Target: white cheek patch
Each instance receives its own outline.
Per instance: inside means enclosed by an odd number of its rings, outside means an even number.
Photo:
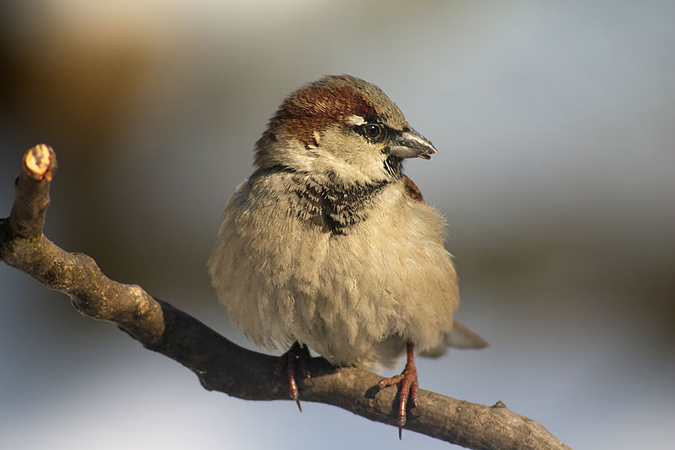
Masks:
[[[363,117],[356,115],[352,115],[347,118],[347,122],[352,125],[358,126],[362,125],[366,123]]]

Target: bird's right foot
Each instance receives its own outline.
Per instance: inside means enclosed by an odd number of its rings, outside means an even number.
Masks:
[[[288,351],[280,356],[276,367],[274,373],[275,378],[280,377],[285,365],[289,384],[289,397],[295,401],[300,411],[302,412],[302,408],[299,397],[298,383],[296,379],[296,369],[298,369],[303,379],[308,379],[312,377],[306,366],[306,362],[311,357],[307,346],[295,342]]]

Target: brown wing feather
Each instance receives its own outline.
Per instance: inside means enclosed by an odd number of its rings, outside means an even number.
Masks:
[[[424,200],[420,190],[414,183],[411,179],[404,175],[403,179],[406,190],[406,192],[409,196],[411,198],[416,201],[424,202]]]

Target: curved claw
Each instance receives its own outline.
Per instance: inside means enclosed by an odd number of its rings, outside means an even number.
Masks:
[[[293,397],[293,398],[300,412],[302,412],[302,406],[299,397],[299,395],[297,395]]]
[[[401,374],[390,378],[385,378],[379,381],[378,386],[381,388],[400,384],[398,416],[398,429],[399,439],[402,439],[402,430],[407,421],[407,408],[409,399],[413,408],[418,406],[418,376],[414,361],[413,343],[407,343],[407,361],[404,369]]]
[[[286,367],[286,372],[289,384],[289,397],[294,400],[300,412],[302,412],[302,406],[300,401],[298,385],[296,378],[296,361],[303,378],[310,378],[310,373],[306,368],[306,360],[310,358],[309,350],[306,345],[301,346],[296,341],[288,351],[279,357],[274,373],[274,377],[279,377],[283,370],[284,364]]]

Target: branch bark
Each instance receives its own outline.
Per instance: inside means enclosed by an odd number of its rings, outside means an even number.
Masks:
[[[83,254],[66,252],[45,237],[42,232],[49,200],[49,186],[56,169],[56,155],[50,147],[40,144],[24,154],[22,170],[16,181],[15,201],[10,216],[0,220],[0,258],[9,265],[31,276],[47,287],[68,294],[75,308],[86,316],[114,323],[147,348],[165,355],[184,365],[196,374],[204,388],[251,400],[289,400],[286,382],[270,380],[276,364],[276,358],[247,350],[232,343],[186,313],[148,294],[139,286],[119,283],[105,276],[92,258]],[[538,423],[511,411],[501,402],[488,406],[471,403],[420,390],[420,404],[406,425],[407,429],[472,449],[570,449]],[[313,358],[307,364],[313,378],[302,385],[301,400],[331,404],[371,420],[397,426],[396,390],[386,388],[378,393],[377,384],[382,377],[362,369],[352,367],[336,368],[322,358]]]

